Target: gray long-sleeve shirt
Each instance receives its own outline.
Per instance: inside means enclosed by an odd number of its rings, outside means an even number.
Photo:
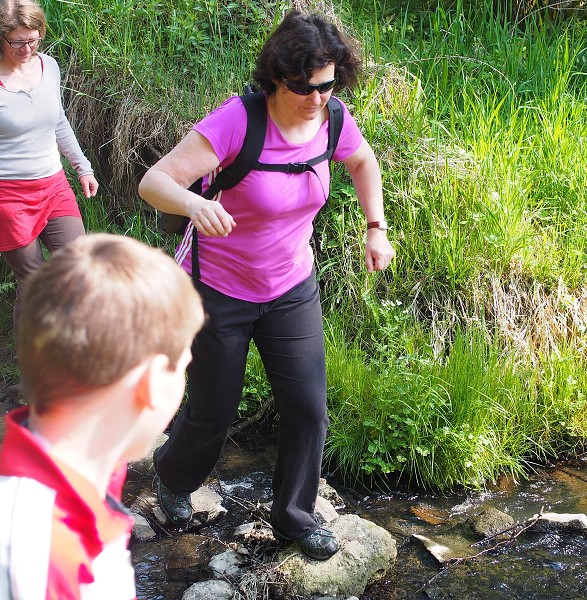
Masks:
[[[65,157],[80,176],[93,173],[90,163],[83,153],[63,109],[60,85],[60,72],[56,61],[48,55],[39,53],[43,63],[43,72],[41,80],[30,92],[21,91],[13,92],[0,85],[0,179],[13,179],[32,180],[50,176],[58,172],[62,167],[60,153]]]

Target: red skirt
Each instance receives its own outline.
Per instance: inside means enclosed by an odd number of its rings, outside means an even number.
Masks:
[[[52,176],[35,180],[0,180],[0,252],[8,251],[27,246],[40,235],[49,220],[64,216],[82,217],[73,191],[68,182],[63,169]]]

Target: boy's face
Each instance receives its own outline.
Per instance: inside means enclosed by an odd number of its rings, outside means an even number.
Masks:
[[[125,458],[129,461],[139,460],[147,454],[156,438],[163,432],[177,411],[183,398],[186,384],[185,371],[192,358],[189,346],[184,351],[177,363],[177,367],[173,370],[164,369],[154,369],[151,378],[150,392],[152,396],[152,406],[148,409],[144,409],[139,417],[142,422],[137,429],[137,438],[127,452]]]

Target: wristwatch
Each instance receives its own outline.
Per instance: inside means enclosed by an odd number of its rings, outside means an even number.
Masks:
[[[369,222],[367,224],[367,229],[377,228],[383,231],[387,231],[388,229],[388,225],[386,220],[379,220],[381,221],[377,221]]]

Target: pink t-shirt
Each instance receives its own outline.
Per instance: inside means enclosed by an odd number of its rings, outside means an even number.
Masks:
[[[313,254],[309,242],[312,235],[314,217],[325,202],[329,191],[330,173],[328,161],[323,161],[314,167],[316,173],[290,174],[278,172],[252,171],[235,187],[221,192],[218,199],[235,220],[236,226],[226,238],[198,235],[201,282],[228,296],[252,302],[268,302],[284,294],[309,276],[313,266]],[[222,168],[232,163],[242,146],[246,130],[246,111],[240,97],[231,97],[218,108],[193,127],[211,143]],[[276,125],[268,117],[265,144],[258,161],[265,163],[304,162],[321,154],[327,149],[328,121],[325,121],[314,138],[305,144],[293,144],[284,139]],[[351,156],[361,146],[362,134],[343,102],[343,127],[333,160],[342,161]],[[191,275],[192,227],[190,223],[182,242],[176,250],[176,261]],[[208,176],[204,178],[203,191],[208,188]]]

